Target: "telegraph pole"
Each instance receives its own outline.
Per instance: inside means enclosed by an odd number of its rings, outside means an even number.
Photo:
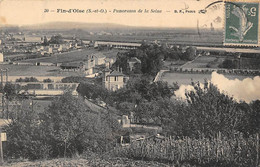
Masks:
[[[2,165],[4,161],[3,160],[3,154],[2,141],[1,132],[2,134],[2,127],[0,127],[0,165]]]

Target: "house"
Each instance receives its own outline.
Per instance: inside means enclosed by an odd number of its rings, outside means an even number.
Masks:
[[[59,65],[62,70],[67,71],[80,71],[85,72],[86,75],[90,75],[93,74],[93,68],[95,65],[94,66],[92,61],[91,63],[91,59],[86,59],[82,61],[68,62],[70,63],[63,63],[60,65]]]
[[[105,66],[109,68],[111,67],[114,62],[114,59],[112,58],[105,58]]]
[[[50,54],[54,53],[53,52],[53,48],[46,46],[47,47],[43,47],[41,51],[40,50],[41,55]]]
[[[95,65],[100,65],[105,64],[105,62],[106,56],[100,52],[96,53],[91,55],[91,57],[92,55],[95,60]]]
[[[107,67],[103,72],[102,82],[104,87],[109,90],[111,91],[115,91],[125,86],[126,82],[128,81],[128,77],[126,77],[123,73],[118,70],[120,69],[116,70],[115,70],[111,72]]]
[[[95,59],[93,55],[87,55],[85,59],[83,60],[85,63],[86,69],[94,68],[95,66]]]
[[[81,71],[85,70],[85,66],[83,62],[71,62],[69,63],[62,63],[60,66],[61,69],[65,71],[67,70],[68,71]]]
[[[139,60],[139,59],[135,57],[131,57],[127,62],[129,70],[132,71],[133,71],[135,64],[141,64],[141,60]]]

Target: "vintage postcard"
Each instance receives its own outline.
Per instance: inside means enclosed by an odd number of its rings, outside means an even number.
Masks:
[[[154,166],[200,167],[205,166],[231,167],[236,166],[260,166],[260,146],[259,142],[260,124],[260,4],[260,0],[52,0],[0,0],[0,157],[0,165],[5,166]]]

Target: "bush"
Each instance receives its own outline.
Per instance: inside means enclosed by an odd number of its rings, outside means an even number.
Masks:
[[[233,69],[236,68],[236,64],[235,61],[233,61],[229,59],[225,59],[221,65],[218,66],[221,68]]]
[[[37,159],[51,157],[51,158],[58,157],[69,157],[78,153],[80,154],[87,150],[98,152],[105,151],[105,144],[112,141],[117,134],[115,133],[119,128],[118,122],[112,117],[108,115],[104,115],[91,111],[86,105],[83,99],[74,97],[70,93],[65,93],[64,95],[54,100],[47,110],[42,113],[27,111],[17,112],[18,117],[13,119],[11,124],[5,128],[8,139],[6,153],[8,157],[20,158]]]
[[[29,77],[31,78],[26,77],[26,78],[23,79],[23,78],[16,79],[16,82],[38,82],[38,79],[34,77]]]
[[[87,97],[89,99],[102,99],[104,102],[108,96],[109,93],[108,90],[101,85],[90,83],[80,83],[77,89],[77,92],[83,97]]]
[[[46,83],[54,82],[49,78],[45,79],[42,81]]]
[[[82,83],[87,81],[89,80],[85,77],[73,76],[68,76],[70,77],[66,77],[61,80],[62,83]]]
[[[5,126],[5,130],[7,133],[7,137],[8,139],[7,144],[7,148],[5,152],[5,153],[8,157],[15,158],[24,158],[32,160],[41,158],[45,158],[49,156],[50,148],[46,143],[46,136],[44,136],[44,133],[41,133],[41,128],[39,123],[39,119],[38,115],[34,112],[27,110],[28,111],[25,110],[17,113],[17,117],[13,119],[11,123],[6,127]]]

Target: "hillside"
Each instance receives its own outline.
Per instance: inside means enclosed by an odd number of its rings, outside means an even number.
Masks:
[[[71,22],[50,22],[48,23],[44,23],[40,24],[30,25],[20,27],[21,29],[30,30],[69,30],[74,29],[91,30],[96,30],[113,29],[125,29],[129,27],[127,26],[117,24],[105,23],[89,23]]]

